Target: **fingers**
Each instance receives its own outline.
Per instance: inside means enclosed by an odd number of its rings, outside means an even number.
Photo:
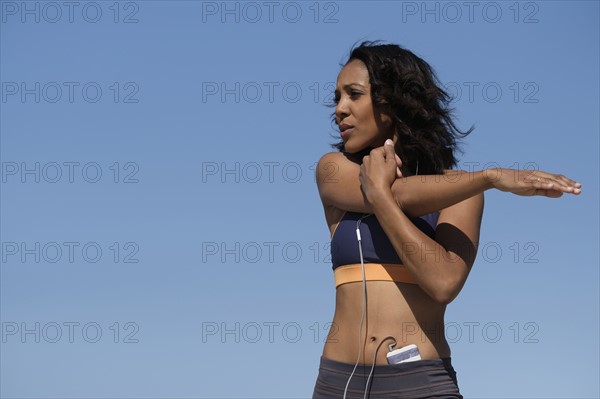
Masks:
[[[549,188],[553,190],[559,191],[576,194],[580,194],[581,190],[580,188],[577,188],[561,179],[557,179],[553,177],[548,177],[544,178],[542,177],[538,182]]]
[[[385,146],[381,146],[383,147],[379,147],[372,149],[369,153],[369,155],[373,157],[381,157],[385,158],[386,156],[386,151]]]
[[[400,158],[396,153],[395,156],[396,162],[398,167],[401,167],[402,166],[402,162]]]
[[[400,169],[400,167],[402,164],[400,159],[396,153],[394,148],[393,141],[389,139],[387,139],[384,145],[386,158],[386,161],[394,159],[397,166],[396,167],[396,174],[397,178],[402,178],[402,173]]]
[[[370,151],[369,155],[374,158],[384,158],[387,162],[387,160],[394,159],[395,154],[393,145],[391,145],[387,144],[392,142],[388,139],[385,143],[384,146],[375,148]]]
[[[540,171],[532,174],[525,180],[530,182],[538,189],[543,189],[563,192],[575,194],[577,195],[581,193],[581,184],[569,179],[562,175],[547,173]]]
[[[394,152],[394,154],[397,166],[396,170],[397,172],[397,176],[398,178],[402,178],[402,174],[401,170],[402,162],[399,156]]]
[[[369,156],[373,157],[373,159],[377,158],[379,159],[383,158],[387,162],[392,159],[394,159],[396,166],[396,175],[398,179],[403,177],[401,170],[402,162],[399,156],[395,153],[395,149],[392,140],[388,139],[384,144],[384,146],[378,147],[371,150],[368,156],[363,157],[363,164],[366,159],[367,163],[369,160]]]
[[[551,177],[557,182],[567,188],[567,189],[575,194],[580,194],[582,185],[580,183],[573,181],[575,180],[570,179],[563,175],[556,174]]]
[[[554,174],[553,177],[557,180],[559,180],[570,186],[577,188],[581,188],[582,185],[579,183],[571,179],[570,179],[563,175],[559,174]]]
[[[563,192],[550,189],[536,189],[534,195],[545,196],[551,198],[557,198],[562,197],[563,193]]]
[[[387,157],[388,156],[392,157],[392,155],[396,157],[396,162],[401,162],[400,158],[399,158],[395,152],[395,148],[392,140],[391,139],[387,139],[384,144],[383,146],[375,148],[370,151],[370,155],[377,154],[381,154]]]
[[[547,193],[551,191],[560,192],[557,190],[568,191],[567,188],[539,176],[533,183],[534,187],[536,187],[536,193],[539,191],[544,192],[539,195],[551,196]]]
[[[397,162],[397,160],[395,160],[395,156],[396,156],[392,140],[391,139],[387,139],[384,144],[386,159],[394,159],[395,162]]]

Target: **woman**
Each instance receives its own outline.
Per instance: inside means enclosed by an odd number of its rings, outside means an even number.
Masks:
[[[337,78],[334,119],[341,132],[342,141],[335,145],[339,151],[326,154],[318,161],[317,183],[331,237],[331,250],[336,286],[336,306],[333,322],[323,352],[313,398],[462,398],[451,362],[451,352],[444,335],[444,315],[446,307],[459,293],[464,285],[476,255],[484,204],[483,191],[493,188],[523,196],[541,195],[556,198],[566,193],[580,194],[582,185],[564,176],[538,171],[498,168],[470,173],[451,169],[458,163],[454,155],[459,137],[469,134],[460,132],[452,121],[448,95],[439,86],[437,77],[429,65],[411,52],[396,45],[380,45],[375,42],[365,42],[355,48]],[[388,360],[387,354],[411,344],[417,345],[413,358],[403,362]]]

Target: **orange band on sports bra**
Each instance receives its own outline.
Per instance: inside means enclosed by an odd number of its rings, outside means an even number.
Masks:
[[[388,281],[401,282],[413,284],[417,284],[417,282],[405,266],[401,264],[391,264],[365,263],[365,275],[366,281]],[[334,276],[336,288],[340,285],[351,282],[363,281],[362,264],[347,264],[349,265],[340,266],[334,269]]]

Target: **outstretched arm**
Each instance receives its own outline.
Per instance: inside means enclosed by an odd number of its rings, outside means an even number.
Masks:
[[[538,195],[557,198],[565,193],[580,194],[582,185],[562,175],[541,171],[506,169],[508,168],[494,168],[480,171],[470,172],[459,170],[448,170],[442,175],[432,175],[412,176],[395,180],[391,188],[392,194],[401,209],[410,216],[419,216],[451,206],[489,189],[496,189],[524,196]],[[376,150],[383,150],[383,146]]]
[[[468,172],[460,170],[451,170],[442,175],[427,175],[403,177],[395,180],[391,188],[392,195],[401,210],[409,216],[420,216],[449,207],[494,187],[487,171]]]
[[[392,196],[399,207],[408,216],[413,217],[420,216],[446,208],[487,190],[493,188],[521,195],[544,195],[550,197],[559,197],[566,193],[579,194],[581,185],[563,176],[540,171],[495,168],[487,170],[471,172],[448,170],[444,175],[425,175],[396,178],[391,187]],[[316,173],[317,183],[322,202],[326,205],[353,212],[374,213],[374,209],[361,190],[359,176],[361,166],[349,160],[340,152],[332,152],[324,155],[318,162]],[[384,153],[384,146],[372,150],[371,155],[377,152]]]

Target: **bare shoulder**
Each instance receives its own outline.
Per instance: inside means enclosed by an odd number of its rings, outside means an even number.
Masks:
[[[321,166],[330,162],[337,162],[341,161],[342,158],[345,158],[342,152],[338,151],[332,151],[334,152],[329,152],[322,155],[318,162],[318,165]]]
[[[338,167],[343,166],[348,163],[352,163],[348,159],[345,154],[339,151],[331,152],[326,153],[319,159],[317,173],[319,173],[328,168],[334,168]]]
[[[331,235],[337,224],[343,215],[345,211],[337,206],[338,204],[334,197],[338,195],[337,191],[342,187],[342,179],[340,175],[347,172],[348,165],[349,161],[342,152],[337,151],[335,152],[329,152],[325,154],[319,159],[315,173],[316,180],[327,224]]]
[[[319,194],[324,207],[334,207],[340,210],[356,212],[370,212],[371,208],[361,190],[359,177],[360,171],[360,166],[356,159],[351,159],[349,154],[338,152],[330,152],[323,155],[318,161],[316,171],[316,178]]]
[[[324,206],[328,207],[333,205],[330,200],[329,196],[331,193],[334,184],[339,182],[340,172],[340,168],[345,168],[345,158],[343,154],[339,152],[329,152],[323,155],[318,161],[315,173],[316,180],[320,196]]]
[[[339,189],[343,187],[343,183],[347,180],[350,174],[358,176],[358,171],[360,170],[360,166],[349,160],[346,155],[339,151],[337,152],[330,152],[323,155],[318,161],[316,171],[316,179],[320,192],[327,187],[336,187]]]
[[[339,151],[334,151],[326,153],[320,158],[319,163],[325,164],[329,162],[338,163],[336,162],[341,162],[345,164],[352,165],[359,167],[358,161],[359,155],[346,153]]]

